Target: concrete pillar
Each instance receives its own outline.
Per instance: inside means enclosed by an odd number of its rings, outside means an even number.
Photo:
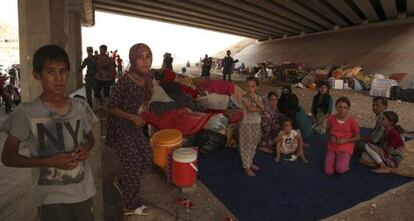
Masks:
[[[79,60],[81,47],[81,41],[80,16],[75,14],[69,16],[68,7],[68,0],[18,0],[19,26],[19,33],[20,55],[21,73],[22,83],[21,81],[22,97],[25,102],[39,96],[42,90],[39,82],[34,79],[32,75],[32,57],[35,51],[40,47],[47,44],[55,44],[60,46],[66,50],[70,56],[71,67],[71,79],[67,89],[68,93],[75,90],[79,85],[79,80],[75,72],[79,64]]]
[[[70,76],[67,89],[66,90],[67,93],[70,93],[79,88],[83,85],[82,72],[79,70],[82,59],[82,48],[81,25],[81,15],[75,12],[69,12],[68,17],[68,26],[70,35],[68,41],[68,45],[66,49],[68,53],[71,65]]]

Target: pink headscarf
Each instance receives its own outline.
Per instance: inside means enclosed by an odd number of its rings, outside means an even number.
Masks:
[[[149,102],[151,99],[153,92],[153,87],[152,82],[154,78],[154,74],[150,71],[149,73],[141,73],[137,70],[135,66],[135,62],[138,57],[144,50],[148,50],[151,54],[152,56],[152,52],[151,49],[146,44],[142,43],[139,43],[134,45],[130,48],[129,55],[130,66],[128,71],[127,74],[130,74],[134,76],[134,77],[144,81],[144,86],[148,90],[146,91],[150,93],[144,98],[145,102]]]

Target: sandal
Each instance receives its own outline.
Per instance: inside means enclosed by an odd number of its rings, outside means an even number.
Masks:
[[[149,208],[147,206],[143,205],[134,210],[128,210],[124,211],[124,215],[127,216],[132,215],[136,215],[145,216],[150,215],[150,212],[148,210]],[[147,211],[146,212],[143,210],[147,209]]]

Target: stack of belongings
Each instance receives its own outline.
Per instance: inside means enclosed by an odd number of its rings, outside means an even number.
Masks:
[[[150,103],[150,110],[156,114],[161,114],[166,111],[178,109],[183,108],[188,108],[193,111],[202,111],[201,107],[197,106],[193,99],[197,98],[197,91],[194,86],[184,84],[178,81],[176,81],[178,74],[175,73],[168,69],[164,69],[161,71],[155,71],[155,81],[153,82],[154,88],[154,93],[152,99]]]
[[[212,152],[226,145],[228,140],[227,135],[229,132],[228,127],[232,128],[242,119],[243,115],[240,104],[244,91],[239,87],[233,83],[228,81],[214,80],[204,80],[198,84],[198,88],[206,94],[205,96],[200,96],[196,99],[206,108],[206,112],[214,114],[209,120],[200,133],[196,137],[196,144],[202,152]]]
[[[305,76],[302,78],[301,83],[303,86],[308,88],[315,89],[317,84],[321,81],[326,80],[328,77],[330,72],[329,68],[324,68],[326,69],[319,69],[311,71]]]
[[[275,70],[276,70],[277,80],[282,81],[286,81],[290,83],[296,83],[298,82],[298,78],[297,75],[300,71],[304,70],[304,64],[300,64],[289,62],[291,61],[287,61],[280,64],[276,65]]]

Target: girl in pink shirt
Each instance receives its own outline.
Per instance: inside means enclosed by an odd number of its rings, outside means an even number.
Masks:
[[[359,126],[357,120],[350,116],[348,114],[351,105],[350,100],[346,97],[341,97],[336,100],[335,107],[338,114],[332,115],[328,118],[327,133],[329,137],[325,159],[324,172],[328,175],[332,175],[335,173],[342,174],[349,170],[349,165],[355,144],[355,142],[359,140]]]

